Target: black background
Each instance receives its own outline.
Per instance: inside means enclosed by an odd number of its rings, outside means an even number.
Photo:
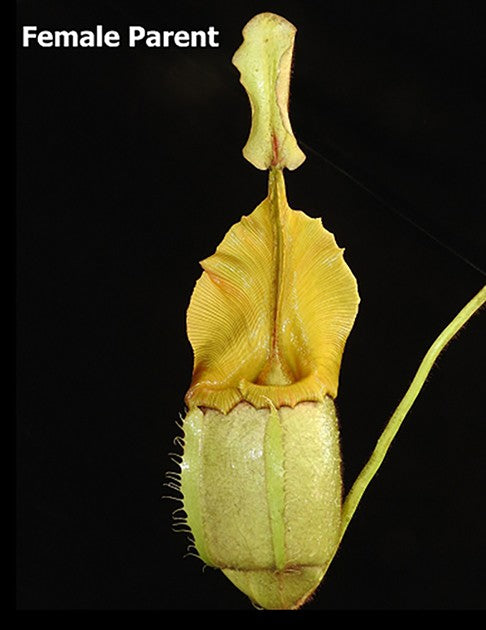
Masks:
[[[465,261],[484,269],[484,106],[480,92],[484,69],[480,67],[485,31],[477,2],[231,2],[17,1],[18,290],[17,605],[20,609],[252,609],[250,602],[216,570],[202,571],[200,561],[185,557],[186,537],[172,532],[171,512],[177,505],[162,497],[165,471],[176,469],[169,458],[191,373],[192,355],[185,333],[185,310],[200,269],[197,262],[212,253],[229,227],[256,206],[266,194],[266,176],[241,158],[251,119],[248,102],[230,58],[241,42],[241,29],[254,14],[267,10],[279,13],[298,26],[290,107],[292,124],[308,160],[286,178],[290,205],[319,217],[346,250],[346,259],[357,278],[362,299],[360,313],[345,352],[338,397],[346,489],[353,482],[432,340],[484,283],[483,274]],[[484,607],[485,520],[484,505],[484,316],[480,314],[443,354],[366,496],[323,583],[306,609],[467,609]],[[93,29],[97,23],[126,35],[128,24],[161,30],[219,29],[221,47],[201,49],[128,49],[73,49],[21,48],[21,25],[37,25],[39,29]],[[449,251],[397,214],[398,210],[458,253]]]

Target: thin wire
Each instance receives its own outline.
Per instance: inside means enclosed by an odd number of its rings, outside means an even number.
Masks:
[[[486,277],[486,272],[477,265],[449,245],[438,238],[421,225],[412,219],[394,206],[384,198],[369,188],[363,183],[337,164],[303,141],[299,137],[299,143],[309,151],[321,159],[342,174],[359,187],[365,191],[378,202],[386,208],[414,227],[443,248],[461,260],[483,276]]]

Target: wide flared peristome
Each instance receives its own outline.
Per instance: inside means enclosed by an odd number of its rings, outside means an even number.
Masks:
[[[336,397],[342,353],[356,316],[359,301],[356,280],[343,259],[343,250],[337,246],[333,235],[323,228],[321,221],[288,207],[282,171],[275,170],[270,173],[268,196],[252,213],[230,229],[214,254],[202,262],[204,272],[196,284],[187,313],[188,336],[194,351],[194,369],[192,382],[186,397],[187,407],[201,406],[215,408],[226,413],[241,401],[247,401],[257,407],[268,407],[269,399],[275,407],[292,406],[305,401],[322,401],[326,395]]]

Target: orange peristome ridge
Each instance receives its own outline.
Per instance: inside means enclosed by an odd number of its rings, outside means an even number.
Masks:
[[[313,219],[301,212],[290,209],[287,202],[282,171],[274,168],[270,173],[268,196],[253,212],[230,229],[214,254],[200,263],[205,271],[196,283],[187,314],[187,330],[194,352],[194,369],[192,382],[186,397],[186,405],[214,408],[226,413],[241,401],[246,401],[258,408],[291,406],[307,401],[322,401],[325,395],[336,397],[342,353],[356,315],[359,301],[356,280],[343,259],[343,250],[337,246],[333,235],[324,229],[319,219]]]

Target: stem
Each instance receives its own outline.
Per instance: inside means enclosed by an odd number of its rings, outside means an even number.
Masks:
[[[471,317],[486,301],[486,284],[479,292],[458,314],[433,343],[423,359],[413,380],[405,395],[393,414],[380,437],[372,454],[353,485],[346,498],[343,505],[341,540],[351,520],[368,485],[380,467],[391,444],[403,421],[421,390],[430,371],[439,355],[445,347]]]

